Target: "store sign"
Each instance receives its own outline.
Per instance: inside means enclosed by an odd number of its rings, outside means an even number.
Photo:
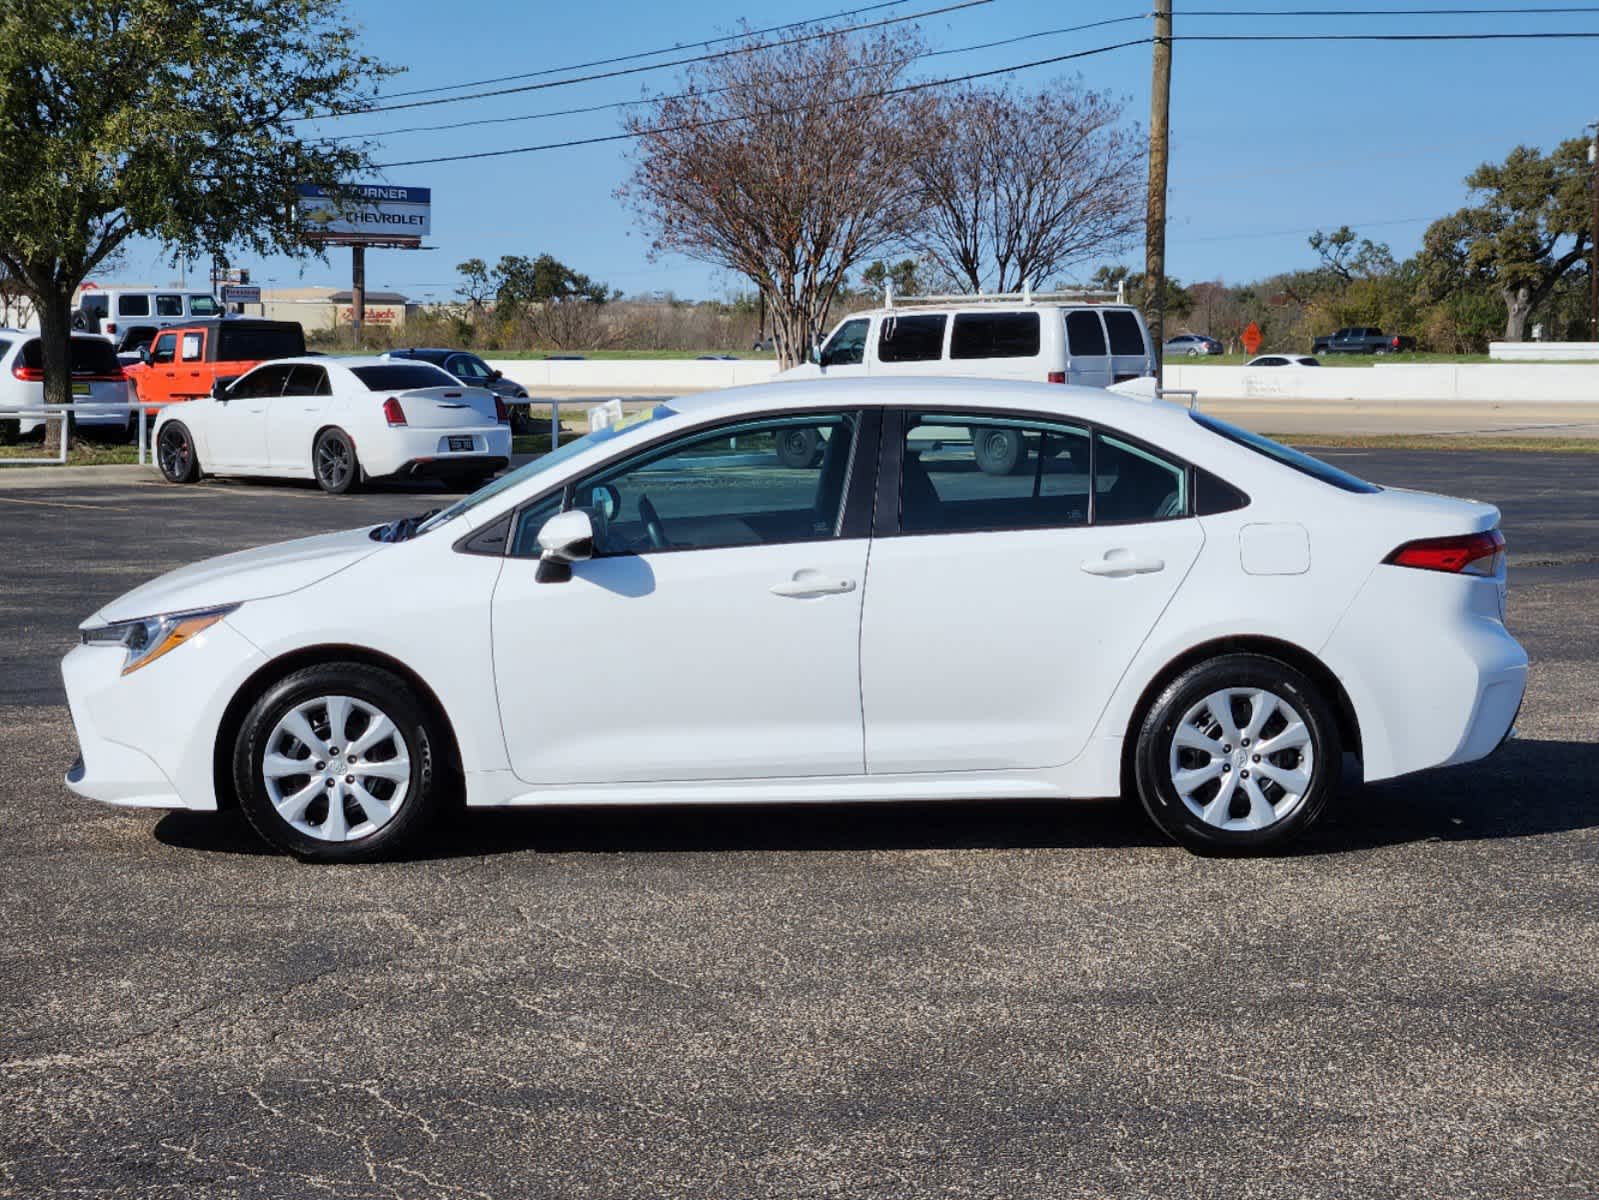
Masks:
[[[221,301],[225,304],[235,303],[248,304],[261,304],[261,290],[260,286],[250,285],[224,284],[221,288]]]
[[[337,192],[314,185],[299,185],[298,215],[302,228],[309,239],[326,244],[383,243],[415,246],[430,233],[431,189],[375,184],[351,184]]]
[[[366,306],[364,316],[364,324],[374,326],[395,326],[403,323],[403,310],[393,306],[374,307]],[[338,316],[340,324],[353,326],[354,314],[353,306],[345,305],[339,307]]]

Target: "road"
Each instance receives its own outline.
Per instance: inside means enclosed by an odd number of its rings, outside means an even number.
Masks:
[[[1264,861],[1199,859],[1164,843],[1117,805],[985,804],[471,814],[413,861],[340,869],[308,868],[266,852],[234,818],[114,812],[70,797],[57,780],[76,750],[54,667],[81,615],[153,573],[212,553],[433,507],[439,496],[409,491],[333,499],[296,485],[10,489],[0,492],[0,912],[0,1196],[681,1197],[829,1196],[1552,1197],[1599,1192],[1599,643],[1599,479],[1584,455],[1357,452],[1338,463],[1385,483],[1468,492],[1503,505],[1513,564],[1511,621],[1535,660],[1519,739],[1486,764],[1349,791],[1296,854]]]

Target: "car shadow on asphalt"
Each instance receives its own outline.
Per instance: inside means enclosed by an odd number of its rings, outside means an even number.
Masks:
[[[402,857],[411,861],[462,858],[519,852],[562,853],[1132,848],[1168,845],[1133,803],[1118,801],[1006,801],[888,804],[639,806],[465,811],[439,822],[420,847]],[[1599,828],[1599,743],[1516,740],[1486,762],[1344,790],[1322,821],[1283,853],[1297,856],[1328,855],[1427,841],[1471,841],[1527,837]],[[165,815],[153,830],[158,840],[174,848],[222,854],[274,854],[238,815],[177,812]]]

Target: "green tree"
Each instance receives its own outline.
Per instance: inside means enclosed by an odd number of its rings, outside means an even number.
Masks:
[[[1346,224],[1328,235],[1318,230],[1308,238],[1309,244],[1322,260],[1321,273],[1332,286],[1351,283],[1360,279],[1373,279],[1392,274],[1398,265],[1387,244],[1359,238]]]
[[[1495,290],[1505,304],[1505,340],[1524,341],[1529,318],[1587,253],[1590,212],[1591,169],[1586,162],[1587,141],[1577,138],[1563,142],[1547,156],[1534,147],[1517,146],[1502,164],[1482,164],[1465,181],[1481,201],[1433,223],[1426,232],[1419,267],[1427,297],[1440,301],[1459,291],[1479,286]]]
[[[895,296],[917,295],[923,288],[920,276],[920,264],[913,258],[905,258],[895,263],[889,263],[879,259],[872,262],[861,272],[860,289],[861,293],[868,296],[882,296],[886,285],[891,284]]]
[[[621,296],[606,285],[574,270],[548,254],[542,254],[532,261],[524,256],[503,256],[492,272],[491,278],[496,297],[496,304],[510,311],[521,311],[533,305],[579,301],[602,304]]]
[[[1125,285],[1124,289],[1130,303],[1138,304],[1146,292],[1146,278],[1144,272],[1135,272],[1128,265],[1100,265],[1089,281],[1094,288],[1115,292],[1119,285]],[[1164,313],[1168,319],[1184,319],[1194,311],[1196,304],[1195,296],[1175,278],[1168,275],[1165,279],[1165,300]],[[1063,283],[1056,285],[1064,291],[1067,286]]]
[[[356,32],[343,18],[339,0],[6,0],[0,7],[0,262],[36,305],[40,319],[47,402],[70,401],[68,359],[71,296],[82,281],[137,235],[157,239],[177,257],[214,256],[226,263],[230,248],[303,256],[310,253],[295,211],[297,183],[336,187],[370,165],[363,145],[315,140],[296,133],[295,121],[308,112],[335,113],[362,107],[388,69],[352,49]]]

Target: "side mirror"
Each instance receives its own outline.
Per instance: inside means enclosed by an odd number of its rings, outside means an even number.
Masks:
[[[143,344],[138,347],[136,351],[139,361],[147,366],[151,363],[152,359],[150,348],[148,344]]]
[[[498,369],[491,369],[489,378],[494,381],[497,381],[505,377],[502,371]]]
[[[212,398],[218,401],[225,402],[229,399],[229,385],[223,380],[219,378],[213,380],[210,394]]]
[[[819,345],[812,344],[809,350],[808,357],[809,361],[814,364],[820,366],[824,365],[822,357],[822,349]]]
[[[568,567],[573,562],[590,560],[593,556],[595,535],[592,519],[586,511],[574,509],[551,517],[541,528],[538,537],[542,563]]]

